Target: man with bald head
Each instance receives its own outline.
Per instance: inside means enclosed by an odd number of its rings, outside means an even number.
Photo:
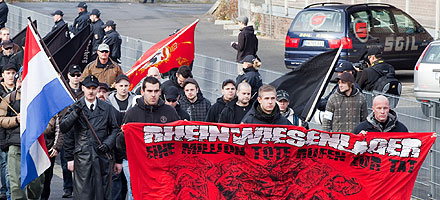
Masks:
[[[161,79],[161,75],[159,69],[156,67],[150,67],[148,70],[147,77],[154,77],[160,81]]]
[[[397,120],[397,116],[395,112],[391,110],[389,104],[389,100],[384,96],[380,95],[373,98],[373,104],[372,108],[373,112],[369,114],[366,120],[361,123],[354,129],[353,133],[357,134],[361,133],[370,132],[409,132],[406,126]]]

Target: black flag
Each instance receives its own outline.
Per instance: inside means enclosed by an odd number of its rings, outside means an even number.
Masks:
[[[93,34],[90,34],[89,38],[85,41],[69,62],[67,65],[68,66],[73,65],[71,64],[79,65],[81,68],[83,70],[91,60],[90,59],[93,46],[92,45],[92,40]],[[67,78],[68,68],[64,68],[66,69],[62,71],[63,76]]]
[[[24,37],[25,39],[26,37],[27,26],[23,29],[17,34],[12,38],[12,41],[17,44],[21,44]],[[33,23],[36,28],[37,26],[37,21],[35,20],[31,23]]]
[[[67,23],[66,23],[55,31],[48,35],[43,38],[43,40],[47,46],[51,54],[53,54],[59,49],[66,43],[70,40],[70,35],[68,31],[68,27]]]
[[[335,49],[330,51],[320,54],[310,59],[295,70],[288,73],[277,79],[270,84],[278,90],[284,90],[288,92],[290,96],[289,100],[290,104],[289,106],[293,108],[295,113],[301,114],[298,116],[308,122],[309,122],[314,113],[318,101],[324,93],[336,65],[341,50]]]
[[[68,66],[69,63],[74,57],[81,48],[83,44],[90,40],[91,40],[92,34],[90,30],[90,26],[86,26],[86,27],[66,43],[52,55],[59,68],[61,72],[65,71],[65,70]]]

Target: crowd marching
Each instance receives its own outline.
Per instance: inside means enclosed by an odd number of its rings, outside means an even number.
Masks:
[[[168,80],[163,80],[158,68],[152,66],[148,70],[148,74],[139,87],[129,92],[130,80],[119,67],[121,52],[121,39],[116,30],[115,22],[110,20],[105,23],[100,19],[101,12],[97,9],[88,12],[86,3],[82,2],[78,3],[78,14],[69,30],[73,36],[87,26],[91,26],[93,51],[92,60],[83,71],[79,65],[70,65],[68,71],[68,85],[77,98],[76,102],[55,116],[50,122],[44,134],[52,165],[46,172],[23,189],[20,188],[20,100],[21,94],[20,90],[25,41],[11,41],[9,34],[9,29],[5,27],[7,8],[4,0],[0,0],[0,37],[1,41],[0,64],[1,70],[0,95],[0,175],[2,185],[0,199],[49,199],[55,157],[60,155],[63,172],[63,198],[90,199],[133,199],[130,184],[129,164],[127,160],[124,135],[120,125],[132,122],[157,123],[167,123],[179,120],[214,122],[237,124],[241,123],[293,125],[308,128],[308,123],[302,119],[289,107],[291,94],[283,90],[277,90],[272,85],[263,84],[259,69],[262,63],[257,55],[258,41],[252,26],[248,26],[248,17],[241,17],[237,19],[241,27],[237,42],[232,42],[231,46],[237,50],[237,62],[241,63],[242,68],[235,81],[231,79],[224,80],[221,86],[221,96],[213,103],[204,97],[199,84],[193,76],[191,66],[179,66],[176,72],[169,75]],[[360,71],[347,61],[336,66],[337,84],[329,95],[321,99],[318,109],[325,111],[322,126],[323,130],[330,132],[351,132],[357,134],[371,131],[380,132],[408,132],[407,128],[397,120],[396,114],[390,108],[388,98],[379,95],[374,99],[372,107],[373,112],[368,114],[366,99],[361,90],[370,90],[380,76],[375,70],[385,71],[395,73],[393,67],[382,60],[380,48],[370,48],[368,52],[370,67]],[[64,24],[62,10],[56,10],[52,15],[55,23],[51,32],[55,31]]]

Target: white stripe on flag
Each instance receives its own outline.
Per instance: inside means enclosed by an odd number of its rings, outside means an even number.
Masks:
[[[29,153],[31,156],[34,162],[36,169],[38,175],[42,174],[48,168],[46,167],[51,165],[50,160],[40,144],[37,139],[32,145],[30,149],[29,148]]]

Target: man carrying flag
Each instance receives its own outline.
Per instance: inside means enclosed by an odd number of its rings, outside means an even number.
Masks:
[[[33,27],[30,23],[27,28],[27,32],[23,65],[23,69],[17,81],[17,90],[8,95],[0,105],[0,121],[3,127],[9,129],[7,133],[9,138],[15,138],[9,149],[10,158],[8,162],[10,180],[11,194],[11,199],[39,199],[42,191],[42,175],[46,169],[50,167],[50,161],[46,147],[43,133],[52,117],[67,106],[73,103],[73,99],[60,79],[59,75],[56,71],[49,58],[39,41],[41,40]]]

